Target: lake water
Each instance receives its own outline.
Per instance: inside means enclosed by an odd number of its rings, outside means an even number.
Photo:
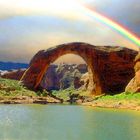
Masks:
[[[85,106],[71,105],[0,105],[0,140],[140,140],[140,114],[139,112],[123,110],[103,109],[94,108]]]

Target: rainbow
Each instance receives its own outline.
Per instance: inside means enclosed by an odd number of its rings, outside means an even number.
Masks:
[[[99,13],[95,11],[86,5],[84,4],[79,3],[82,5],[82,12],[84,9],[84,13],[90,17],[94,17],[95,18],[100,22],[106,25],[115,30],[124,36],[139,47],[140,47],[140,41],[139,37],[138,37],[132,33],[126,28],[119,24],[107,17],[103,15],[102,15]]]

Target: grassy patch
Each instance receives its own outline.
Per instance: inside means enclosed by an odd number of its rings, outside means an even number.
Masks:
[[[0,78],[0,97],[9,97],[24,96],[36,96],[36,93],[25,88],[21,82],[14,80]]]
[[[90,98],[100,102],[116,102],[120,101],[125,102],[136,102],[140,107],[140,93],[130,93],[128,92],[115,95],[108,95],[96,97],[92,96],[89,91],[77,90],[72,87],[71,87],[64,90],[55,91],[52,91],[52,95],[56,96],[57,97],[64,100],[65,101],[69,100],[71,95],[75,94],[79,96],[83,96],[85,98]],[[0,98],[9,98],[21,96],[45,96],[45,97],[50,94],[45,90],[42,92],[39,91],[37,92],[32,91],[23,86],[23,84],[21,82],[14,80],[0,78]]]
[[[137,109],[140,109],[140,93],[127,93],[129,92],[125,93],[126,92],[115,95],[107,95],[101,96],[97,98],[96,97],[94,101],[93,99],[92,105],[95,106],[106,107],[121,108]]]
[[[56,90],[58,91],[54,90],[53,89],[52,94],[59,98],[64,100],[65,101],[69,100],[71,95],[76,94],[80,95],[78,96],[92,97],[90,93],[88,92],[90,91],[87,91],[77,90],[71,87],[72,88],[68,88],[64,90]]]
[[[112,95],[108,95],[102,96],[99,98],[97,99],[100,100],[140,100],[140,93],[129,93],[127,92],[125,93],[126,92],[119,94],[111,96]]]

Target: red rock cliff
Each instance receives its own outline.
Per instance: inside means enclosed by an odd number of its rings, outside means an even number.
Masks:
[[[127,92],[140,92],[140,51],[139,53],[136,57],[135,61],[135,65],[134,70],[135,68],[135,74],[134,78],[130,81],[125,90]]]
[[[89,75],[89,83],[88,88],[91,92],[92,94],[97,95],[104,93],[109,93],[111,94],[118,93],[124,90],[126,86],[130,80],[134,75],[134,69],[133,71],[134,63],[134,59],[137,54],[137,52],[136,51],[121,47],[101,46],[95,46],[85,43],[75,42],[73,43],[63,44],[47,50],[42,50],[37,53],[33,58],[30,63],[30,66],[28,70],[23,78],[23,82],[28,88],[37,89],[46,71],[49,67],[49,65],[55,61],[58,58],[63,55],[71,53],[76,54],[82,57],[85,61],[87,63]]]

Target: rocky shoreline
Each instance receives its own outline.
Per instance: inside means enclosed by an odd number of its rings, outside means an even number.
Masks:
[[[140,111],[140,105],[138,105],[135,103],[130,101],[125,103],[121,102],[123,101],[114,102],[114,104],[112,101],[110,102],[105,101],[107,102],[95,102],[97,101],[93,102],[82,103],[82,105],[95,107],[106,108],[120,109],[124,109],[133,110]]]
[[[0,98],[0,104],[66,104],[61,101],[63,100],[56,99],[52,97],[33,97],[23,96],[21,97],[5,98]],[[126,109],[140,111],[140,105],[136,104],[135,102],[129,101],[116,101],[118,102],[112,101],[108,101],[102,102],[98,101],[95,101],[91,102],[83,102],[85,103],[78,102],[75,104],[80,105],[96,107],[105,108],[122,109]]]
[[[25,96],[21,96],[19,97],[5,98],[1,97],[3,98],[0,98],[0,104],[41,104],[56,103],[62,103],[62,101],[54,98],[52,97],[31,97]]]

